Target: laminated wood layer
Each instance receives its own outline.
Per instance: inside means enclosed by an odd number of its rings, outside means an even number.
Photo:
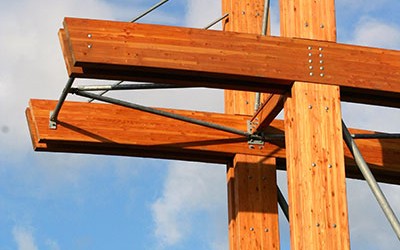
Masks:
[[[56,130],[49,129],[49,112],[54,109],[57,101],[32,99],[26,112],[34,149],[38,151],[65,152],[119,155],[160,158],[225,163],[232,160],[234,155],[238,153],[268,157],[285,158],[285,148],[283,140],[264,144],[263,149],[250,149],[246,141],[243,137],[151,114],[144,112],[107,104],[76,102],[65,102],[60,112],[58,125]],[[400,184],[400,160],[398,156],[400,152],[399,140],[393,139],[380,140],[376,139],[358,139],[356,143],[372,170],[380,181]],[[243,130],[247,128],[246,124],[253,116],[219,114],[194,111],[168,110],[175,113]],[[362,179],[361,175],[356,168],[350,153],[343,144],[347,171],[349,177]],[[266,132],[273,134],[283,133],[284,125],[282,121],[274,120]],[[364,134],[377,132],[350,129],[351,133]],[[278,168],[285,169],[284,164],[280,164]]]
[[[125,79],[143,81],[166,82],[184,85],[192,85],[208,87],[277,93],[287,92],[294,81],[301,81],[341,86],[343,100],[400,107],[400,51],[373,48],[306,39],[275,37],[239,33],[166,26],[70,18],[64,18],[65,39],[61,39],[64,49],[72,61],[68,68],[70,76],[96,78]]]

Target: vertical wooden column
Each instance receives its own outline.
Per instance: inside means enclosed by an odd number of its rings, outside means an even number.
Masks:
[[[294,82],[290,95],[285,102],[285,124],[287,159],[288,189],[289,194],[291,242],[292,249],[350,249],[344,165],[344,159],[341,120],[340,94],[339,87],[299,82]],[[332,41],[336,41],[336,34],[334,0],[297,0],[287,1],[281,0],[280,4],[281,16],[281,36],[307,38]],[[309,47],[309,73],[316,77],[323,77],[323,49]]]
[[[229,232],[229,241],[231,250],[251,249],[279,249],[280,245],[279,239],[278,216],[277,198],[276,171],[275,158],[268,159],[261,157],[237,154],[228,168],[227,174],[228,188]],[[229,13],[229,18],[224,21],[224,30],[248,33],[261,34],[264,5],[264,0],[242,1],[244,0],[222,0],[222,5],[223,13]],[[235,114],[254,114],[255,92],[233,91],[225,90],[225,109],[226,113]]]

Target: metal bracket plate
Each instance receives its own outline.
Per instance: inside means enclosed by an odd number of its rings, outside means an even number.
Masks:
[[[50,111],[49,120],[49,128],[52,129],[57,129],[57,122],[52,120],[51,118],[52,118],[54,111]]]

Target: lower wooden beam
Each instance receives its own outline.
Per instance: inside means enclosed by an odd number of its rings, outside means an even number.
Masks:
[[[84,153],[146,157],[224,163],[231,162],[236,153],[273,157],[283,159],[287,158],[284,140],[280,140],[268,142],[261,148],[257,146],[250,148],[245,138],[239,136],[178,121],[139,111],[108,104],[77,102],[66,102],[60,112],[58,128],[55,130],[49,129],[49,112],[54,109],[57,101],[43,100],[31,100],[26,113],[35,151]],[[363,139],[356,142],[366,160],[379,181],[400,184],[400,152],[400,141],[395,139],[388,140],[370,139]],[[169,110],[180,114],[246,131],[248,122],[253,116],[248,115],[232,115],[193,111]],[[351,178],[363,179],[347,149],[344,144],[346,168]],[[283,134],[284,128],[283,121],[274,120],[267,129],[266,134]],[[350,129],[351,133],[377,133],[372,131]],[[295,144],[296,148],[301,144]],[[279,164],[281,169],[283,164]]]
[[[228,171],[227,176],[228,180],[228,205],[229,227],[229,241],[231,250],[246,249],[280,249],[277,198],[276,171],[275,159],[263,157],[237,154],[233,161],[233,165],[228,167]]]

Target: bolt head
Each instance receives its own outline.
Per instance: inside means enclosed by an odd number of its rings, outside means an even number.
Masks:
[[[92,44],[88,44],[88,46],[87,46],[89,49],[92,48]]]
[[[250,231],[254,231],[254,228],[252,227],[250,227]]]
[[[88,34],[87,36],[88,38],[92,38],[92,34]]]

